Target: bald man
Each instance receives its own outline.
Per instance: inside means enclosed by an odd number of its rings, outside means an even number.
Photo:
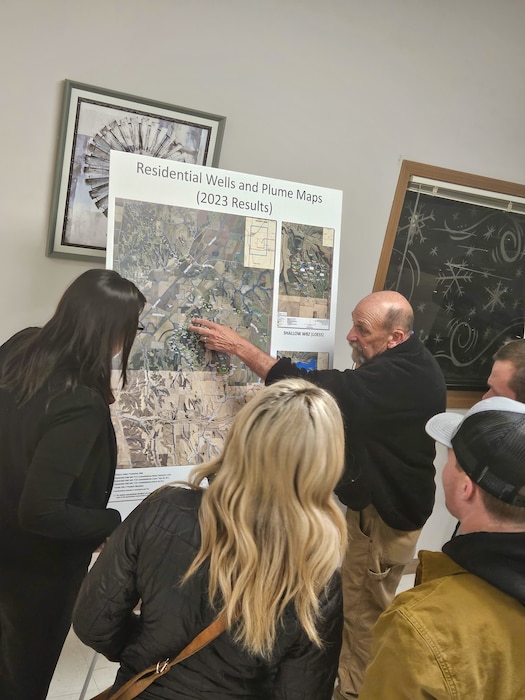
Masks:
[[[201,318],[195,319],[189,330],[199,334],[207,349],[235,355],[268,384],[286,377],[302,377],[330,391],[337,400],[345,421],[346,437],[346,460],[344,474],[336,489],[337,495],[347,507],[348,545],[342,569],[345,622],[336,698],[357,698],[370,654],[372,627],[393,599],[405,565],[413,558],[420,531],[433,509],[435,490],[435,445],[425,431],[425,424],[432,416],[446,409],[446,384],[436,360],[413,333],[413,310],[406,298],[396,292],[382,291],[368,295],[357,304],[352,314],[353,325],[347,335],[356,369],[307,371],[299,368],[287,358],[276,360],[229,328]]]

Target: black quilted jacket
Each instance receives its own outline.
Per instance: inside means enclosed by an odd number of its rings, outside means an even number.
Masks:
[[[167,487],[151,495],[126,519],[110,538],[96,563],[83,584],[74,613],[74,629],[81,640],[120,665],[115,686],[120,686],[137,672],[162,659],[175,656],[191,639],[215,618],[207,600],[207,571],[203,569],[182,588],[179,582],[201,545],[198,515],[201,493],[180,488]],[[144,700],[176,698],[185,700],[205,698],[209,700],[253,699],[298,700],[331,700],[341,641],[342,617],[342,599],[339,575],[334,575],[328,595],[321,600],[323,620],[319,631],[326,644],[321,651],[311,644],[297,622],[293,609],[287,611],[271,664],[249,655],[233,642],[227,631],[205,648],[161,677],[139,696]],[[140,617],[132,612],[141,600]]]

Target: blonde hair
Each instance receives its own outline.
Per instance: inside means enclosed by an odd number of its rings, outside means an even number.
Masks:
[[[344,459],[344,435],[342,418],[336,402],[328,392],[302,379],[287,379],[263,389],[236,415],[220,458],[192,470],[190,484],[196,489],[204,477],[214,476],[208,489],[204,489],[199,514],[202,540],[200,549],[183,580],[187,581],[205,562],[209,563],[209,598],[212,605],[220,599],[234,636],[249,652],[269,658],[275,645],[277,627],[288,604],[293,604],[300,623],[310,640],[318,646],[322,645],[316,626],[319,615],[319,595],[323,592],[340,563],[346,536],[344,517],[331,494],[341,475]]]

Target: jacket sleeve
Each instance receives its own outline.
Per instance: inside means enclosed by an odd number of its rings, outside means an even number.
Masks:
[[[433,641],[428,632],[406,608],[399,608],[394,610],[389,610],[380,617],[374,629],[372,660],[368,667],[362,688],[359,694],[359,700],[449,700],[458,696],[452,691],[448,681],[452,676],[447,670],[438,645]]]
[[[99,397],[92,396],[90,390],[81,391],[82,400],[77,396],[69,395],[51,401],[48,412],[42,420],[38,439],[26,478],[19,505],[18,514],[20,526],[24,529],[39,535],[66,540],[90,540],[102,542],[120,522],[120,514],[116,510],[104,508],[109,494],[104,490],[98,497],[99,503],[77,503],[72,495],[75,484],[81,479],[90,484],[99,471],[105,477],[101,487],[106,490],[114,468],[113,464],[100,464],[92,455],[96,443],[107,439],[109,417]]]
[[[112,661],[119,661],[120,653],[137,630],[139,623],[138,616],[133,612],[139,601],[136,577],[140,533],[147,528],[147,522],[140,517],[147,507],[147,502],[142,502],[123,522],[108,540],[97,560],[83,581],[72,616],[73,627],[80,640]]]
[[[370,368],[365,364],[358,371],[347,369],[342,371],[335,369],[311,370],[300,368],[288,358],[284,357],[278,360],[268,373],[264,384],[269,385],[284,378],[299,377],[319,386],[328,391],[338,400],[339,405],[349,412],[354,409],[359,410],[360,396],[365,395],[374,397],[374,390],[369,387],[368,375],[370,374]]]
[[[333,578],[327,591],[321,601],[322,618],[318,626],[320,636],[324,643],[321,649],[312,644],[301,630],[300,640],[289,648],[285,656],[280,660],[273,687],[272,700],[331,700],[337,673],[339,655],[341,647],[343,620],[341,583],[339,572]]]

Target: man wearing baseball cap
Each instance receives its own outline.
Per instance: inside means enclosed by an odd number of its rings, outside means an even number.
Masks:
[[[440,700],[445,699],[516,700],[525,696],[525,404],[505,397],[491,397],[476,404],[464,415],[444,412],[431,418],[426,425],[427,434],[448,448],[448,459],[442,476],[447,508],[461,522],[456,536],[444,545],[442,552],[420,551],[415,587],[397,596],[391,606],[380,618],[374,630],[373,655],[359,696],[360,700]]]

